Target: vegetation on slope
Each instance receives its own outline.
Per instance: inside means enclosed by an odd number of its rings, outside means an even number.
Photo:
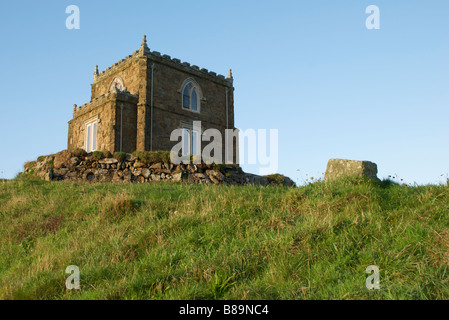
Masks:
[[[331,183],[318,182],[300,188],[206,185],[165,183],[143,184],[92,184],[48,182],[21,177],[14,180],[0,182],[0,298],[5,299],[436,299],[449,298],[448,274],[449,244],[449,188],[445,186],[402,186],[386,181],[379,183],[363,180],[342,180]],[[365,288],[366,268],[369,264],[380,267],[380,290],[369,291]],[[67,290],[65,268],[70,265],[79,266],[81,274],[81,290]]]

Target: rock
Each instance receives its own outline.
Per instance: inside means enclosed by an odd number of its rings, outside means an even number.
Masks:
[[[197,178],[202,179],[209,179],[205,174],[201,173],[196,173],[193,175]]]
[[[150,169],[156,170],[158,170],[162,169],[162,163],[157,163],[152,165],[151,164]]]
[[[74,167],[78,165],[80,163],[80,159],[77,157],[71,157],[69,161],[70,166]]]
[[[123,175],[123,180],[126,182],[131,182],[132,180],[132,175],[130,171],[126,171],[128,172],[124,172]]]
[[[151,171],[149,169],[145,168],[143,169],[142,169],[141,173],[144,178],[148,179],[151,175]]]
[[[61,176],[63,176],[67,174],[69,170],[68,168],[62,168],[58,169],[54,169],[54,175]]]
[[[161,177],[160,176],[155,174],[151,174],[151,180],[156,181],[160,181],[161,179]]]
[[[285,177],[284,184],[284,185],[289,187],[296,186],[296,183],[295,185],[294,181],[287,177]]]
[[[133,166],[135,168],[141,168],[145,167],[145,163],[138,161],[136,161]]]
[[[67,150],[63,150],[55,155],[54,162],[54,168],[61,168],[66,167],[67,162],[71,159],[71,152],[70,152]]]
[[[209,177],[212,182],[212,183],[217,184],[221,183],[220,182],[220,181],[216,179],[213,175],[209,175]]]
[[[108,164],[106,165],[117,164],[118,162],[118,160],[114,158],[106,158],[108,159],[103,159],[98,162],[101,164]]]
[[[168,169],[156,169],[155,172],[157,174],[169,174],[172,172]]]
[[[246,182],[246,183],[250,184],[257,185],[265,186],[269,184],[269,180],[267,177],[246,173],[244,178]]]
[[[225,176],[219,171],[211,170],[206,170],[206,174],[210,177],[213,177],[218,180],[221,181],[225,180]]]
[[[180,173],[176,173],[172,174],[173,180],[174,181],[181,181],[182,179],[182,172],[178,172]]]
[[[98,175],[106,175],[110,172],[106,169],[100,169],[96,171],[95,174]]]
[[[365,177],[369,178],[373,180],[380,181],[377,176],[377,166],[375,163],[368,161],[359,161],[343,159],[330,159],[328,162],[326,171],[325,176],[325,181],[333,180],[337,178],[344,177]]]
[[[47,171],[43,171],[41,175],[39,176],[46,181],[50,181],[52,180],[54,176],[53,171],[52,169],[51,169]]]
[[[137,160],[137,157],[131,154],[127,154],[126,157],[126,161],[133,162]]]
[[[140,176],[142,173],[142,169],[140,168],[135,169],[137,168],[135,168],[132,172],[133,175],[136,176]]]

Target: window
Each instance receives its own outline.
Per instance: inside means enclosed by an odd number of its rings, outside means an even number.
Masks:
[[[115,78],[114,78],[109,87],[109,92],[117,92],[126,91],[126,88],[122,79],[123,78],[117,77]]]
[[[183,128],[183,137],[182,156],[191,155],[189,154],[196,155],[201,155],[200,144],[200,135],[199,135],[197,130],[190,129],[186,128]]]
[[[193,79],[189,78],[184,83],[181,89],[182,97],[182,105],[183,109],[189,110],[195,112],[199,112],[200,110],[200,101],[202,97],[202,95],[201,90],[199,86]]]
[[[98,122],[96,121],[86,125],[86,150],[88,153],[91,152],[96,151],[97,147],[97,132]]]

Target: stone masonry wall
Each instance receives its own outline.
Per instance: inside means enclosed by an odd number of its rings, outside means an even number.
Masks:
[[[115,119],[115,101],[108,96],[103,96],[98,99],[85,106],[82,111],[78,111],[77,116],[69,122],[68,149],[71,150],[78,148],[86,149],[86,122],[91,121],[98,120],[97,139],[97,149],[102,150],[113,150],[115,145],[115,135],[114,131]]]
[[[202,184],[244,185],[248,184],[261,185],[280,184],[278,180],[274,180],[270,178],[246,173],[236,166],[220,166],[203,164],[185,164],[175,165],[169,162],[161,162],[146,164],[131,154],[127,154],[122,160],[114,158],[96,159],[94,155],[80,156],[74,156],[68,149],[53,155],[40,157],[37,161],[27,163],[24,170],[24,174],[35,174],[47,181],[107,182],[122,183],[144,183],[164,181],[181,181]],[[295,186],[294,182],[286,176],[281,183],[287,186]]]
[[[180,127],[181,122],[188,123],[192,121],[202,121],[202,128],[212,128],[220,130],[223,136],[226,128],[226,94],[228,97],[228,125],[230,129],[234,129],[234,120],[233,89],[232,82],[223,78],[217,78],[215,74],[210,75],[205,69],[200,69],[185,62],[181,63],[179,60],[168,57],[164,58],[150,54],[151,62],[155,64],[154,75],[154,108],[153,112],[154,116],[153,127],[153,150],[170,150],[176,142],[170,142],[170,135],[173,130]],[[203,96],[199,113],[193,112],[182,108],[182,94],[180,90],[183,83],[187,78],[191,78],[198,83],[201,89]]]
[[[77,108],[74,112],[74,118],[69,123],[68,150],[73,150],[77,148],[86,149],[86,124],[92,121],[98,121],[97,128],[97,150],[106,150],[111,152],[120,151],[120,125],[123,124],[123,151],[131,152],[136,150],[136,139],[137,97],[128,93],[122,92],[118,93],[108,93],[95,99],[89,103]],[[120,119],[122,106],[123,108],[123,120]]]

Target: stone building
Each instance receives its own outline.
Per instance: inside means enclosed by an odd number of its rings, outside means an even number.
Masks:
[[[234,129],[234,90],[231,69],[227,77],[212,72],[149,49],[144,35],[140,49],[100,73],[96,65],[91,88],[91,101],[79,107],[75,105],[73,111],[73,119],[69,121],[68,138],[68,150],[81,148],[89,152],[97,150],[115,152],[120,151],[129,153],[138,150],[170,150],[177,142],[170,141],[170,134],[175,129],[181,128],[190,134],[190,151],[197,149],[195,137],[199,134],[192,126],[193,121],[201,121],[201,131],[211,128],[218,129],[225,138],[225,129]]]

